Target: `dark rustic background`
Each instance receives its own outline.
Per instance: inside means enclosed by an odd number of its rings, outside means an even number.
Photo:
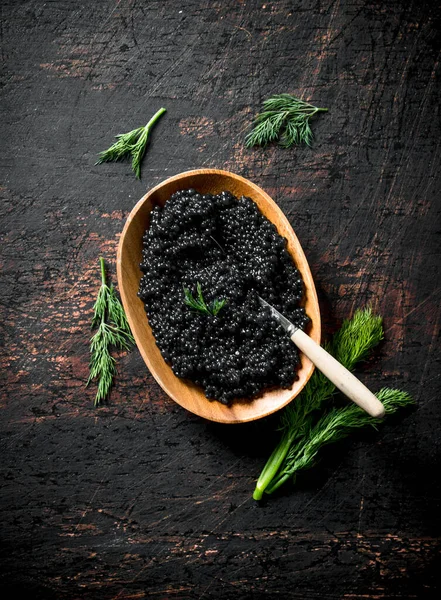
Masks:
[[[40,599],[113,598],[246,599],[433,598],[439,591],[440,429],[439,346],[440,133],[439,2],[413,1],[155,1],[127,0],[73,1],[3,0],[1,5],[2,111],[1,177],[2,329],[1,455],[1,590]],[[109,404],[93,409],[94,389],[86,389],[90,313],[99,283],[99,255],[106,257],[113,277],[117,244],[126,216],[145,191],[170,176],[197,167],[219,167],[246,176],[266,190],[287,214],[308,256],[319,293],[325,336],[357,308],[371,303],[385,318],[386,340],[360,374],[375,391],[387,384],[412,392],[418,406],[391,419],[377,432],[361,433],[327,451],[321,463],[285,492],[260,506],[251,499],[254,483],[276,439],[274,417],[242,427],[205,422],[174,404],[155,383],[136,350],[119,358],[119,376]],[[263,98],[289,91],[331,109],[314,122],[314,148],[245,150],[244,135]],[[140,183],[126,164],[94,165],[97,153],[110,145],[114,135],[142,124],[162,105],[168,110],[155,129]]]

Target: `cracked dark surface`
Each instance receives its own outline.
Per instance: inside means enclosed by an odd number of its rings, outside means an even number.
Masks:
[[[105,0],[98,2],[7,0],[2,3],[0,32],[2,116],[1,179],[1,450],[0,589],[40,599],[112,598],[247,599],[434,598],[438,593],[440,470],[439,349],[440,120],[439,11],[432,2],[337,1],[273,2],[152,2]],[[92,408],[94,389],[87,389],[89,321],[99,278],[98,256],[106,257],[113,279],[117,244],[126,216],[145,191],[172,174],[198,167],[223,168],[248,177],[267,191],[287,214],[305,250],[317,285],[325,336],[356,308],[370,304],[385,317],[385,342],[358,373],[373,390],[389,384],[413,393],[418,407],[391,419],[379,432],[364,432],[328,450],[317,468],[300,476],[295,487],[259,506],[251,499],[254,482],[275,441],[276,417],[243,426],[218,425],[200,420],[173,403],[154,382],[137,350],[119,357],[119,375],[108,406]],[[331,110],[314,122],[314,148],[246,150],[243,141],[247,127],[265,97],[288,90]],[[139,183],[126,163],[94,166],[97,153],[110,145],[114,135],[145,122],[161,105],[168,111],[154,133]]]

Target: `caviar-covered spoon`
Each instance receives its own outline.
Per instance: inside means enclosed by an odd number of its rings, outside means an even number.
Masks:
[[[141,355],[152,374],[163,390],[176,402],[191,412],[209,420],[225,423],[240,423],[262,418],[284,407],[298,395],[309,379],[314,369],[313,363],[304,355],[300,354],[300,364],[296,379],[289,389],[272,389],[253,399],[238,399],[227,406],[216,401],[209,401],[201,388],[189,381],[178,378],[164,360],[156,343],[146,315],[144,304],[138,295],[141,272],[139,267],[142,257],[142,239],[145,231],[149,226],[151,209],[156,205],[163,206],[170,196],[177,191],[192,188],[203,194],[217,194],[226,190],[237,197],[246,196],[254,201],[263,215],[274,224],[279,234],[287,239],[287,248],[304,282],[304,293],[302,304],[309,319],[308,336],[320,344],[321,327],[319,307],[313,279],[303,250],[287,218],[266,192],[250,181],[240,176],[226,171],[211,169],[200,169],[182,173],[164,181],[152,189],[138,202],[129,215],[119,242],[117,261],[118,284],[127,317]]]

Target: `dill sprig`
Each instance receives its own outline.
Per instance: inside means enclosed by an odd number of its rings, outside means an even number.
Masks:
[[[112,348],[127,350],[135,343],[122,305],[117,296],[113,285],[107,286],[104,258],[100,258],[101,274],[101,285],[93,309],[94,313],[92,318],[91,327],[97,329],[90,341],[90,353],[89,376],[86,386],[96,379],[98,386],[94,402],[95,407],[107,398],[110,392],[116,371],[116,362],[111,353]]]
[[[347,437],[356,429],[370,426],[376,429],[383,419],[372,417],[362,409],[353,403],[340,408],[333,408],[327,412],[312,426],[305,433],[301,440],[293,447],[288,455],[284,465],[279,471],[276,478],[272,480],[271,485],[264,491],[270,495],[289,479],[295,480],[298,471],[312,467],[315,463],[317,454],[324,446]],[[413,404],[413,399],[408,393],[397,389],[383,388],[375,395],[383,404],[386,415],[394,414],[399,408]]]
[[[318,410],[333,397],[337,390],[334,385],[317,368],[296,401],[286,407],[282,413],[280,420],[281,438],[262,471],[257,482],[253,497],[260,500],[264,492],[271,493],[294,475],[302,463],[298,461],[298,456],[302,452],[312,460],[326,439],[326,444],[336,440],[345,428],[345,436],[353,429],[354,415],[358,422],[379,424],[380,420],[371,417],[357,406],[352,404],[345,406],[342,414],[338,412],[337,427],[333,428],[334,408],[320,416]],[[375,315],[370,308],[356,311],[352,319],[344,321],[340,329],[325,346],[328,352],[349,370],[353,370],[357,363],[367,358],[369,353],[383,338],[382,317]],[[377,396],[381,401],[386,400],[385,408],[386,414],[391,412],[393,406],[399,407],[403,397],[410,398],[404,392],[395,391],[390,395],[382,390]],[[328,434],[320,435],[321,428],[328,430]],[[313,453],[311,448],[316,448],[317,452]],[[326,421],[329,416],[331,425]]]
[[[153,126],[160,117],[166,112],[166,108],[160,108],[145,126],[133,130],[127,133],[116,135],[117,141],[108,149],[100,153],[96,164],[100,164],[104,162],[117,161],[131,156],[132,160],[132,168],[137,178],[141,177],[141,161],[145,154],[150,133]]]
[[[126,158],[131,153],[131,149],[138,139],[143,131],[144,127],[141,127],[124,134],[118,134],[115,136],[117,140],[111,147],[99,154],[98,161],[94,164],[101,164],[105,162],[116,161]]]
[[[208,305],[203,297],[201,285],[197,282],[197,295],[198,296],[194,297],[189,289],[183,286],[184,294],[184,299],[185,303],[188,307],[207,315],[216,316],[226,303],[228,301],[225,299],[215,299]]]
[[[328,108],[318,108],[290,94],[285,93],[272,96],[263,102],[263,110],[255,118],[253,130],[247,134],[245,141],[247,147],[258,146],[263,146],[276,141],[285,148],[289,148],[295,145],[305,144],[311,147],[313,136],[309,121],[319,112],[326,112]]]

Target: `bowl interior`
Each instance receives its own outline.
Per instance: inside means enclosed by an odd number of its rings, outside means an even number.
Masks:
[[[278,410],[287,404],[300,392],[313,372],[314,366],[304,355],[300,355],[301,363],[296,380],[290,389],[279,389],[268,391],[257,399],[234,402],[230,407],[207,399],[201,388],[176,376],[162,358],[149,325],[143,303],[137,295],[141,274],[139,267],[142,256],[142,237],[149,224],[150,212],[155,204],[163,205],[174,192],[182,189],[193,188],[202,193],[218,193],[226,189],[238,197],[244,195],[250,197],[258,206],[260,210],[276,227],[279,233],[288,240],[287,248],[294,260],[304,282],[305,290],[303,305],[311,321],[307,332],[316,342],[320,343],[321,328],[319,308],[315,287],[309,267],[299,242],[284,214],[266,193],[256,185],[237,175],[222,170],[200,169],[174,176],[155,187],[140,200],[129,215],[121,236],[118,249],[117,266],[118,284],[126,314],[138,347],[145,362],[157,382],[170,397],[186,409],[202,417],[216,422],[229,423],[245,422],[264,417]]]

